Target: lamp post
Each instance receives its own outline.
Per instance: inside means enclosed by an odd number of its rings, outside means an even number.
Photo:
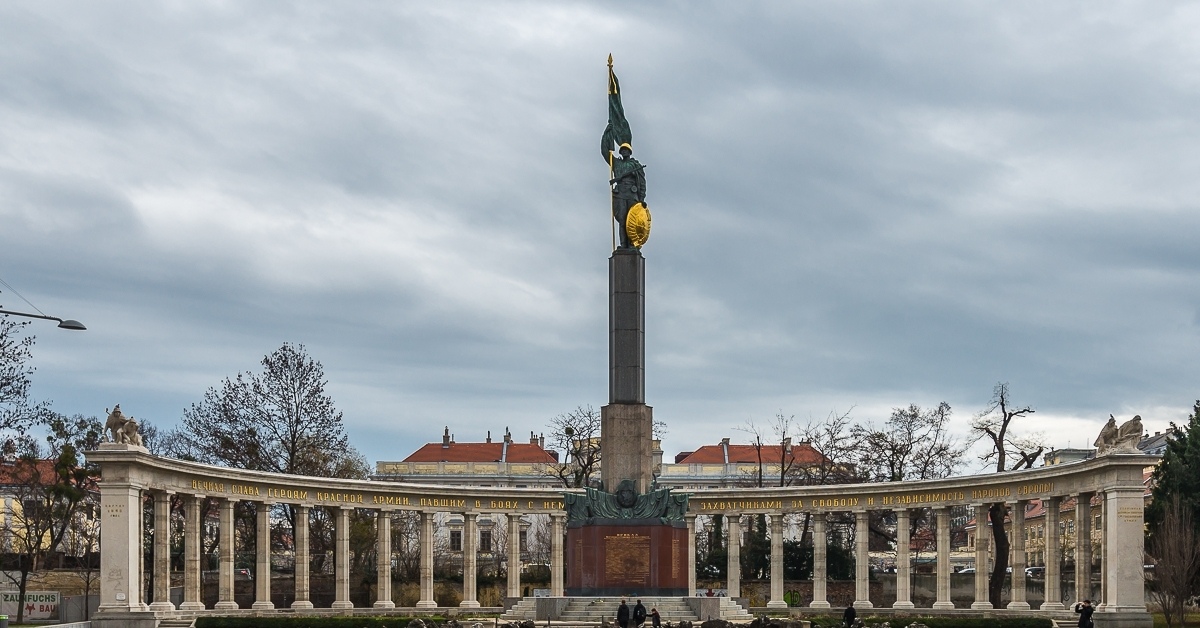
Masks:
[[[76,320],[70,319],[63,319],[56,317],[38,314],[33,314],[0,309],[0,314],[11,315],[48,320],[57,321],[59,328],[71,330],[84,330],[88,329],[83,324]]]

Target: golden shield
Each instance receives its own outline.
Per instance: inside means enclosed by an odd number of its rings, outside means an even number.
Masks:
[[[640,202],[631,206],[626,218],[626,229],[627,235],[631,243],[637,248],[641,248],[648,239],[651,227],[651,216],[649,210]]]

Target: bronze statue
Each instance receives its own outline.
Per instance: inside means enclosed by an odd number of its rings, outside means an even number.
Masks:
[[[645,200],[646,192],[645,166],[632,156],[632,135],[623,110],[618,80],[612,68],[612,58],[610,54],[608,61],[609,75],[608,97],[609,101],[609,121],[602,136],[601,149],[602,157],[609,166],[612,197],[612,214],[618,225],[620,249],[640,248],[648,238],[650,227],[650,214]]]
[[[585,495],[566,493],[564,507],[568,514],[568,522],[597,518],[606,519],[658,519],[663,522],[682,521],[687,510],[688,494],[672,494],[669,488],[659,489],[646,494],[637,494],[635,483],[630,480],[624,480],[618,485],[616,493],[609,493],[593,488],[585,488]]]

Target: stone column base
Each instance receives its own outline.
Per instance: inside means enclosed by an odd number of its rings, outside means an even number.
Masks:
[[[294,609],[313,609],[314,607],[311,601],[307,600],[300,601],[294,601],[290,606]]]
[[[829,609],[832,607],[828,601],[813,601],[809,606],[809,608],[818,609]]]
[[[974,610],[989,610],[993,609],[993,605],[989,602],[983,601],[977,601],[972,603],[970,608]]]
[[[1147,611],[1142,611],[1095,612],[1092,617],[1094,624],[1099,628],[1153,628],[1153,618]]]
[[[164,612],[162,611],[170,612],[176,610],[175,606],[170,602],[154,602],[149,605],[149,610],[155,612]]]
[[[108,613],[97,613],[91,618],[91,623],[94,628],[156,628],[159,619],[152,613],[144,613],[106,612]]]
[[[932,608],[936,610],[951,610],[955,608],[952,602],[939,601],[933,604]]]
[[[397,607],[394,602],[389,600],[381,600],[373,603],[373,608],[389,609]]]
[[[427,600],[418,601],[415,605],[415,608],[437,608],[437,604],[436,601]]]
[[[480,608],[480,603],[475,600],[465,600],[460,603],[459,607],[466,608]]]
[[[353,603],[349,601],[334,601],[331,605],[331,609],[350,609],[354,608]]]
[[[184,602],[180,605],[179,610],[184,611],[201,611],[206,609],[203,603],[197,602]]]
[[[1065,606],[1060,602],[1043,602],[1038,609],[1041,611],[1063,611],[1067,610]]]
[[[873,608],[872,602],[868,600],[857,600],[853,602],[853,607],[857,609],[868,609]]]
[[[257,601],[252,604],[251,608],[254,610],[273,610],[275,607],[273,602],[267,601]]]
[[[219,601],[214,605],[214,610],[237,610],[240,608],[235,601]]]
[[[1009,610],[1015,610],[1026,611],[1031,609],[1030,605],[1026,602],[1022,601],[1018,602],[1017,601],[1013,601],[1008,604],[1006,608]]]
[[[898,609],[914,609],[915,607],[914,603],[910,601],[898,601],[893,604],[893,608]]]
[[[767,608],[787,608],[787,604],[786,601],[780,600],[772,600],[767,602]]]

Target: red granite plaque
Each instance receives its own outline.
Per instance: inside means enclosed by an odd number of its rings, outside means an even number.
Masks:
[[[687,594],[687,530],[682,522],[676,525],[659,523],[621,522],[609,520],[567,528],[567,595],[659,595],[670,596]]]

